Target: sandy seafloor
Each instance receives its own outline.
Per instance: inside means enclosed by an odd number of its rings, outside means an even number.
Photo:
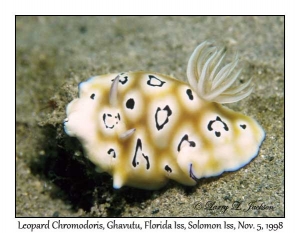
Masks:
[[[16,22],[16,187],[16,216],[76,217],[106,217],[140,216],[155,217],[220,217],[224,216],[245,217],[284,217],[284,17],[142,17],[17,17]],[[65,106],[77,93],[77,84],[91,76],[108,73],[139,70],[146,70],[171,75],[182,80],[186,79],[186,67],[188,59],[195,47],[204,40],[210,41],[219,47],[227,46],[229,59],[238,51],[240,58],[240,66],[244,68],[241,79],[245,80],[252,77],[255,89],[251,96],[239,102],[226,106],[255,118],[265,130],[266,138],[257,157],[249,164],[238,171],[225,173],[218,177],[201,179],[195,187],[187,187],[172,181],[162,189],[157,191],[150,191],[124,187],[119,190],[113,190],[111,176],[94,173],[93,165],[83,157],[79,141],[63,134],[61,122],[65,117]],[[212,203],[216,206],[232,206],[236,201],[241,203],[241,210],[230,210],[224,211],[201,208],[194,203]],[[272,207],[266,209],[245,211],[251,201],[259,206]]]

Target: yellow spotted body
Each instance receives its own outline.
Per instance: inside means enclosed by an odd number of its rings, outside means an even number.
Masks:
[[[79,85],[79,97],[71,102],[67,108],[67,118],[64,123],[65,130],[68,135],[77,137],[81,142],[87,156],[97,167],[100,172],[106,172],[113,176],[113,184],[116,189],[126,185],[146,189],[157,189],[163,186],[170,179],[174,180],[186,185],[195,185],[197,180],[203,177],[216,176],[223,172],[236,170],[246,164],[257,155],[259,147],[264,137],[264,132],[257,122],[251,118],[235,112],[218,103],[205,100],[201,98],[194,88],[183,82],[168,76],[155,73],[138,71],[125,73],[101,75],[93,77]]]

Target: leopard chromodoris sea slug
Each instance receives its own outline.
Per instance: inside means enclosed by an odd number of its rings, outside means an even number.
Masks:
[[[151,72],[137,71],[103,75],[93,77],[79,84],[79,96],[67,105],[67,117],[64,121],[64,130],[70,136],[77,137],[82,144],[86,155],[96,166],[99,172],[106,172],[113,176],[113,188],[119,188],[125,185],[145,189],[157,189],[163,186],[171,179],[186,185],[196,185],[198,178],[216,176],[225,171],[233,171],[239,169],[249,162],[258,154],[259,148],[265,136],[263,129],[255,120],[240,113],[235,112],[221,105],[223,103],[229,103],[238,101],[248,96],[251,92],[250,80],[241,85],[233,85],[239,76],[240,72],[233,72],[238,62],[237,56],[232,63],[221,66],[226,50],[218,50],[207,42],[203,42],[196,48],[189,61],[187,71],[188,84],[168,76]]]

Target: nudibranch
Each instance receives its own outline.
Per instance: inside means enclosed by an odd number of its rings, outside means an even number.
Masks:
[[[261,126],[253,119],[240,113],[235,112],[221,105],[223,103],[229,103],[238,101],[248,96],[252,92],[251,80],[239,85],[233,85],[239,76],[240,71],[234,71],[238,61],[237,55],[234,61],[223,66],[222,61],[225,55],[225,49],[219,50],[207,42],[203,42],[194,51],[188,63],[187,72],[188,84],[163,74],[142,71],[110,74],[92,77],[86,81],[79,84],[79,96],[67,105],[67,117],[64,121],[64,130],[70,136],[77,137],[82,144],[85,154],[96,167],[98,172],[106,172],[113,176],[113,187],[117,189],[125,185],[145,189],[158,189],[165,185],[170,178],[185,185],[195,185],[200,178],[220,175],[223,171],[235,171],[248,163],[257,155],[265,134]]]

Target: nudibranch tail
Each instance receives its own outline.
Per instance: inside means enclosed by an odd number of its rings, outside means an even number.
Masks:
[[[187,70],[187,77],[190,84],[193,89],[202,99],[213,102],[224,103],[229,103],[236,102],[242,99],[247,97],[252,91],[251,80],[239,86],[233,86],[233,85],[240,75],[241,71],[233,72],[236,67],[238,63],[238,56],[236,55],[233,62],[229,63],[222,67],[221,68],[221,64],[226,54],[226,52],[224,48],[218,51],[216,47],[212,47],[210,43],[206,42],[203,42],[195,49],[189,60]]]

